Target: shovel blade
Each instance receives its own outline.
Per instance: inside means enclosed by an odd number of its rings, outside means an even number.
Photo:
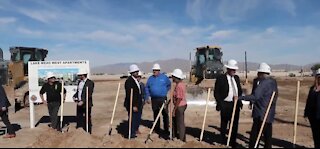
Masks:
[[[108,135],[109,134],[110,137],[112,133],[112,128],[110,128],[109,131]]]

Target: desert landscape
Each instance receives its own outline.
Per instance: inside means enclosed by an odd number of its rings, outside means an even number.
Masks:
[[[128,140],[126,136],[128,132],[127,113],[123,106],[124,96],[125,94],[123,85],[125,80],[121,80],[117,77],[113,76],[106,77],[96,76],[92,76],[95,83],[93,115],[93,134],[90,135],[80,129],[75,129],[75,123],[74,119],[75,111],[75,103],[67,103],[65,106],[65,123],[68,124],[68,132],[63,133],[55,132],[48,127],[48,113],[45,105],[36,105],[36,119],[37,125],[35,129],[30,129],[29,120],[29,109],[25,108],[14,114],[14,107],[10,107],[10,119],[17,131],[17,137],[13,139],[7,140],[0,139],[1,147],[37,148],[64,147],[70,148],[87,147],[99,148],[100,147],[112,147],[121,148],[125,147],[132,148],[138,147],[145,148],[169,148],[173,147],[184,148],[213,148],[226,147],[221,145],[219,135],[220,115],[212,104],[208,111],[207,119],[203,141],[199,142],[200,133],[203,121],[205,105],[189,104],[186,113],[187,139],[187,144],[176,140],[172,141],[166,140],[166,136],[160,136],[154,133],[151,137],[153,142],[149,141],[146,145],[145,141],[153,123],[153,117],[151,105],[146,104],[143,113],[143,121],[139,131],[143,132],[135,140]],[[277,107],[276,121],[273,126],[273,146],[277,148],[285,148],[292,147],[293,137],[293,129],[297,80],[301,80],[298,126],[297,147],[302,148],[309,148],[313,147],[312,135],[309,123],[303,117],[305,104],[309,88],[313,82],[313,78],[309,77],[301,78],[277,77],[279,92],[279,97]],[[251,112],[246,105],[241,112],[238,138],[239,148],[244,148],[248,147],[249,135],[252,124]],[[206,88],[200,86],[213,86],[208,82],[204,81],[199,87],[185,81],[188,83],[188,102],[195,101],[205,101],[205,99],[191,99],[194,97],[206,97]],[[119,82],[122,84],[113,126],[113,130],[111,136],[107,135],[110,127],[110,121],[112,114],[117,88]],[[13,104],[13,90],[6,88],[9,98]],[[194,88],[199,91],[200,96],[196,95]],[[251,89],[250,84],[242,87]],[[210,100],[214,101],[212,95]]]

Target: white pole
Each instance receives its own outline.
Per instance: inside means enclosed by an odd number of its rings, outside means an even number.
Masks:
[[[61,110],[60,123],[60,127],[62,131],[63,126],[63,122],[64,116],[63,118],[64,114],[64,82],[62,79],[61,86]]]
[[[231,120],[229,130],[227,144],[228,147],[230,144],[231,137],[233,129],[234,121],[237,108],[238,99],[239,98],[235,96],[234,99],[235,97],[233,111]]]
[[[297,84],[297,90],[296,101],[295,114],[294,129],[294,136],[293,147],[294,149],[296,144],[297,130],[298,117],[299,105],[300,89],[300,81],[298,81]]]
[[[208,94],[206,103],[206,107],[205,110],[203,123],[200,137],[200,142],[202,142],[204,133],[204,129],[206,121],[207,114],[209,101],[211,92],[211,88],[208,89]]]
[[[111,135],[112,127],[113,122],[114,118],[117,105],[117,100],[118,102],[119,95],[121,84],[119,81],[118,88],[115,101],[112,115],[110,124],[109,129],[109,135]]]
[[[266,113],[265,114],[263,122],[261,127],[260,130],[258,137],[256,141],[255,147],[253,148],[257,148],[259,144],[261,136],[263,132],[265,124],[269,114],[270,109],[272,105],[274,98],[276,94],[276,92],[273,92],[273,93],[268,106],[267,109]]]
[[[130,109],[129,124],[129,136],[128,137],[130,141],[131,137],[132,131],[131,133],[132,125],[132,115],[133,101],[133,89],[131,89],[130,102]]]
[[[29,102],[30,112],[30,127],[31,129],[35,128],[35,113],[34,102],[30,100]]]
[[[89,95],[88,87],[86,87],[86,130],[88,134],[89,132],[89,96],[88,93]]]

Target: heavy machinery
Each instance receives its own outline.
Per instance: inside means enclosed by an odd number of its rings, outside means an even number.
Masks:
[[[223,63],[222,59],[223,53],[221,50],[221,47],[217,46],[205,46],[203,47],[199,47],[195,49],[196,53],[195,54],[195,58],[194,65],[192,65],[191,69],[190,80],[191,82],[196,83],[196,85],[200,84],[204,79],[214,79],[219,75],[224,73],[223,68]]]
[[[9,61],[3,59],[3,52],[0,48],[0,72],[1,76],[0,80],[2,85],[6,85],[14,88],[14,94],[15,102],[19,104],[23,107],[24,107],[28,106],[29,98],[28,71],[28,62],[31,61],[44,61],[47,56],[48,52],[48,50],[39,48],[25,47],[10,47],[10,51],[11,57]]]

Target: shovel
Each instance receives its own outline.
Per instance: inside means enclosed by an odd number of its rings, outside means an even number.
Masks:
[[[150,131],[145,142],[146,145],[149,140],[153,142],[152,138],[151,140],[151,134],[153,133],[153,129],[154,130],[157,123],[160,117],[166,103],[163,103],[163,104],[160,110],[154,123],[151,130]]]
[[[109,128],[109,136],[111,136],[113,128],[112,127],[113,122],[116,109],[118,99],[120,90],[120,87],[121,83],[119,83],[118,86],[117,94],[116,97],[114,107],[112,116]]]

